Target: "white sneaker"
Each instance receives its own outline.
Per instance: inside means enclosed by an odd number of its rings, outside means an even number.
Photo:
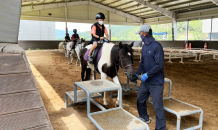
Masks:
[[[150,119],[147,119],[147,120],[143,118],[140,118],[138,119],[146,123],[147,124],[151,123],[150,122]]]

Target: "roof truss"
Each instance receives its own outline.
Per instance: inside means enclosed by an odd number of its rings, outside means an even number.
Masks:
[[[212,2],[218,6],[218,0],[211,0]]]
[[[67,6],[68,7],[82,5],[88,5],[88,4],[92,6],[100,8],[111,12],[127,18],[133,20],[137,22],[140,22],[141,20],[141,18],[137,17],[137,16],[126,13],[122,11],[120,11],[116,9],[106,6],[102,4],[91,1],[78,1],[76,2],[68,2],[65,6],[65,3],[55,3],[43,5],[35,5],[34,7],[34,11],[45,10],[43,9],[59,8]],[[29,6],[23,6],[21,10],[22,14],[24,12],[29,12],[33,11],[31,7]]]
[[[142,0],[134,0],[134,1],[139,3],[147,7],[152,8],[152,9],[161,13],[166,16],[171,17],[169,18],[174,18],[175,17],[175,13],[172,11],[170,11],[165,8],[160,7],[157,5],[155,5],[149,2]]]

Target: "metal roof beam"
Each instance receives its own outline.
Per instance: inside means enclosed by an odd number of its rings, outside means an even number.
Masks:
[[[203,1],[197,1],[199,2],[195,2],[191,4],[190,5],[191,10],[192,9],[198,7],[202,7],[208,5],[215,5],[209,1],[205,3],[205,1],[201,2]],[[168,9],[173,10],[180,10],[181,8],[181,10],[185,9],[189,9],[189,8],[188,4],[183,4],[176,6],[168,7]]]
[[[101,3],[106,1],[108,0],[102,0],[97,3]]]
[[[111,1],[108,5],[107,3],[108,6],[121,1],[123,0],[117,0],[112,2]]]
[[[140,7],[142,8],[132,9],[134,10],[124,11],[129,13],[139,11],[143,9],[143,11],[149,11],[153,9],[148,8]]]
[[[131,9],[137,7],[138,3],[137,5],[133,5],[126,7],[122,9],[123,11],[127,9]]]
[[[126,13],[122,11],[120,11],[118,10],[104,5],[89,1],[89,4],[96,7],[106,10],[119,15],[127,18],[133,20],[137,22],[140,22],[141,20],[139,17]]]
[[[199,1],[201,0],[183,0],[181,1],[171,1],[164,3],[159,3],[158,5],[161,7],[165,8],[170,6],[174,6],[182,4],[186,4],[187,6],[193,2]],[[207,0],[207,1],[208,1],[209,0]]]
[[[101,4],[95,2],[89,1],[78,1],[76,2],[68,2],[67,5],[68,8],[72,6],[84,5],[88,5],[89,3],[89,5],[94,6],[100,8],[104,10],[106,10],[119,15],[135,21],[138,22],[142,21],[141,20],[140,18],[134,15],[128,14],[130,13],[126,13],[122,11],[120,11],[118,10]],[[21,13],[35,11],[47,9],[57,8],[66,7],[61,3],[55,3],[51,4],[41,5],[34,6],[34,10],[30,7],[32,6],[26,6],[21,8]]]
[[[173,1],[171,0],[160,0],[162,1],[158,1],[150,2],[153,4],[158,5],[167,3]]]
[[[37,20],[39,19],[45,21],[45,20],[52,21],[56,21],[65,22],[65,18],[49,17],[33,16],[31,16],[21,15],[21,19],[28,19],[32,20],[37,19]],[[96,20],[82,19],[68,19],[68,22],[73,22],[88,23],[92,23],[96,22]],[[108,21],[104,21],[105,24],[109,24],[110,22],[110,24],[119,25],[119,24],[126,25],[124,24],[129,25],[129,24],[132,25],[137,25],[141,24],[138,22],[131,23],[123,22],[115,22],[111,21],[113,22]]]
[[[159,13],[156,11],[149,11],[147,12],[138,13],[134,13],[132,14],[140,15],[144,15],[148,14]]]
[[[218,0],[211,0],[212,2],[218,6]]]
[[[153,11],[152,9],[148,8],[145,9],[141,8],[142,9],[138,9],[133,11],[129,11],[129,13],[134,14],[139,14],[141,11],[141,13]],[[156,12],[158,13],[157,10]]]
[[[134,0],[134,1],[139,3],[150,8],[152,8],[152,9],[157,11],[161,13],[166,16],[170,17],[171,18],[175,17],[175,13],[172,11],[170,11],[165,8],[160,7],[157,5],[152,4],[149,2],[142,0]]]
[[[171,9],[169,8],[174,8],[178,7],[176,8],[183,6],[189,7],[190,6],[188,5],[193,6],[197,4],[201,4],[208,3],[208,2],[212,4],[210,1],[206,0],[191,0],[193,1],[188,0],[188,1],[185,0],[181,2],[176,2],[167,4],[159,5],[162,7]]]
[[[114,8],[120,7],[131,3],[134,1],[131,1],[120,5],[114,6]]]
[[[161,13],[152,13],[154,14],[145,15],[141,15],[141,17],[146,18],[148,18],[153,17],[151,18],[156,17],[164,16],[159,14]],[[145,19],[145,20],[146,20],[147,19]]]
[[[189,19],[197,18],[201,17],[201,18],[214,16],[218,16],[218,14],[208,14],[202,15],[192,16],[193,14],[200,13],[200,14],[206,12],[214,11],[218,11],[218,7],[214,8],[208,9],[206,9],[194,11],[187,12],[183,13],[178,13],[177,16],[179,17],[175,20],[180,21],[185,21]],[[149,15],[145,15],[143,16],[142,14],[142,17],[151,16],[153,17],[151,18],[146,18],[145,21],[150,21],[148,20],[154,21],[155,19],[159,20],[158,19],[164,18],[163,19],[168,17],[164,16],[156,17],[152,16],[155,15],[156,14],[153,14]],[[188,16],[186,17],[178,18],[181,17],[182,16]]]
[[[131,12],[132,9],[139,9],[144,8],[148,9],[148,8],[140,4],[134,4],[136,5],[131,5],[127,7],[121,9],[122,11],[126,10],[128,10],[124,12]],[[149,8],[150,10],[152,9],[150,8]],[[129,9],[130,9],[130,10],[129,11]]]

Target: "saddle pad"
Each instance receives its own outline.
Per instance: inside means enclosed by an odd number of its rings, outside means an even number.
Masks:
[[[97,57],[97,61],[98,63],[100,59],[102,54],[102,47],[101,47],[98,52]],[[85,54],[84,57],[85,60],[88,61],[88,55],[90,51],[90,49],[88,49]]]

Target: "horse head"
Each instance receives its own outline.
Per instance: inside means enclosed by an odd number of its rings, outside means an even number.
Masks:
[[[119,46],[119,62],[120,66],[124,69],[124,72],[130,80],[135,80],[136,75],[133,64],[133,58],[132,47],[134,43],[133,41],[130,45],[124,44],[123,45],[120,41]]]

